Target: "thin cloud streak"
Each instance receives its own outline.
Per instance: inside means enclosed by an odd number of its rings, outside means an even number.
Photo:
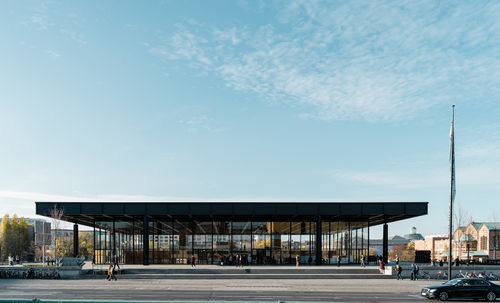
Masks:
[[[278,9],[278,17],[286,27],[278,29],[268,24],[252,30],[247,27],[207,30],[207,25],[178,24],[176,33],[149,49],[150,53],[218,76],[234,89],[253,92],[269,102],[287,104],[298,108],[304,117],[327,120],[347,120],[390,121],[411,118],[443,103],[460,102],[461,91],[466,90],[477,100],[500,93],[500,61],[497,57],[500,43],[500,29],[494,12],[500,13],[500,5],[494,3],[484,4],[460,4],[443,6],[435,2],[406,3],[402,5],[381,1],[360,4],[350,3],[346,4],[300,1]]]

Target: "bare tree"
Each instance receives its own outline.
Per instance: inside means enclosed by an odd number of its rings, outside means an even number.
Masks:
[[[54,246],[54,260],[56,261],[56,265],[58,263],[57,258],[57,239],[59,235],[59,229],[62,217],[63,217],[64,213],[63,209],[57,207],[57,205],[54,205],[53,209],[50,210],[50,216],[52,219],[52,227],[54,230],[54,236],[52,240],[53,240]]]
[[[454,213],[454,224],[456,227],[454,230],[461,227],[467,227],[473,220],[473,218],[469,211],[465,210],[462,206],[461,204],[457,203],[456,206],[456,210]],[[462,249],[463,244],[459,237],[457,240],[456,250],[457,248],[456,255],[458,258],[460,254]],[[469,242],[469,236],[465,236],[468,241],[465,242]]]

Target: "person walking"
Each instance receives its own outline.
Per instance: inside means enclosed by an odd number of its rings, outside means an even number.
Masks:
[[[402,280],[402,268],[399,263],[398,265],[397,263],[396,268],[397,276],[397,280],[401,280],[400,279]]]
[[[418,280],[419,272],[419,268],[418,264],[415,264],[415,280]]]
[[[365,268],[363,267],[365,267],[365,262],[363,253],[360,258],[361,267]]]
[[[196,267],[195,263],[196,261],[195,257],[196,256],[192,255],[190,260],[191,266],[192,268]]]
[[[113,261],[113,268],[115,271],[117,267],[119,271],[120,269],[121,271],[121,269],[119,265],[119,259],[116,254],[115,256],[114,254]]]
[[[341,257],[339,254],[337,257],[337,266],[340,267],[341,263]]]
[[[410,278],[411,280],[415,280],[416,267],[414,263],[412,263],[411,268],[411,273]]]
[[[108,268],[108,272],[107,279],[109,281],[113,280],[117,281],[117,279],[114,273],[114,268],[112,264],[110,264]]]
[[[299,262],[299,257],[298,253],[295,257],[296,263],[296,267],[299,267],[300,261]]]

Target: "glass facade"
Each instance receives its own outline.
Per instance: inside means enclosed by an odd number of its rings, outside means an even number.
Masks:
[[[301,264],[317,264],[316,258],[321,258],[321,264],[337,264],[337,256],[341,257],[342,263],[360,263],[361,255],[368,256],[368,222],[320,221],[282,221],[246,220],[225,221],[200,219],[194,217],[189,219],[149,219],[145,227],[145,220],[133,219],[125,221],[96,221],[94,235],[96,245],[94,260],[99,264],[110,263],[115,254],[123,264],[142,264],[144,259],[144,251],[148,251],[149,264],[189,264],[192,254],[198,264],[211,264],[234,265],[239,262],[244,265],[257,264],[295,264],[297,257]],[[147,242],[144,241],[145,228],[147,228]],[[317,237],[321,237],[318,244]],[[148,249],[143,248],[148,244]]]

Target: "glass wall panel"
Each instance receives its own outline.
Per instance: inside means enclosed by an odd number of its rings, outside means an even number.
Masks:
[[[194,254],[196,261],[200,264],[212,264],[213,257],[212,242],[212,221],[198,221],[194,220],[194,231],[193,240]]]
[[[271,228],[272,230],[271,222],[252,222],[252,236],[253,234],[252,245],[253,249],[252,254],[252,263],[257,264],[271,264]]]
[[[331,262],[331,233],[330,229],[331,227],[331,223],[329,222],[322,222],[322,260],[321,264],[332,264],[335,262]]]
[[[218,263],[218,264],[222,264],[226,265],[230,263],[231,247],[230,248],[231,234],[231,222],[219,221],[214,221],[213,229],[214,227],[213,238],[214,261]],[[231,261],[232,264],[232,258]]]
[[[100,264],[107,264],[111,263],[112,249],[112,244],[111,238],[113,226],[113,221],[96,221],[96,225],[100,227],[100,236],[97,240],[99,248],[96,252],[96,258]]]
[[[231,246],[233,254],[236,259],[233,263],[238,264],[236,263],[241,262],[241,265],[245,265],[249,264],[249,260],[251,253],[251,246],[252,248],[251,239],[251,221],[241,222],[236,221],[232,223],[232,241]]]
[[[128,221],[115,221],[115,226],[116,248],[116,254],[118,258],[120,263],[131,263],[130,257],[132,249],[132,244],[130,240],[125,236],[132,233],[132,222]]]
[[[291,254],[290,245],[290,222],[286,221],[287,222],[272,222],[272,255],[271,264],[291,264],[292,262],[290,252]]]
[[[155,250],[157,258],[157,263],[168,264],[173,263],[173,257],[172,250],[174,238],[172,234],[173,229],[171,220],[156,220],[157,239],[157,245]]]
[[[292,232],[291,240],[292,256],[299,256],[300,264],[314,264],[315,260],[315,231],[316,223],[309,221],[303,221],[301,222],[292,222],[291,234]]]
[[[173,253],[174,259],[175,264],[187,264],[190,259],[192,253],[194,253],[194,245],[192,232],[191,227],[192,223],[189,221],[179,221],[175,220],[173,226],[173,232],[174,238],[178,238],[178,242],[174,242],[174,249]]]

